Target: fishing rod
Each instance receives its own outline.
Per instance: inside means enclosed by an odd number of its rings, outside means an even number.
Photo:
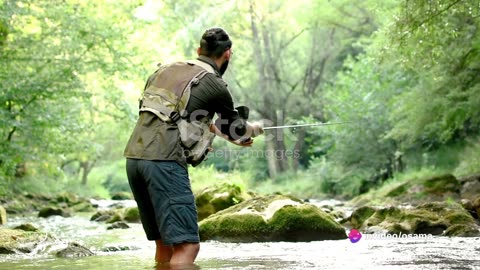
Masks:
[[[330,123],[322,123],[304,124],[290,125],[276,126],[264,127],[263,130],[279,129],[288,128],[306,127],[315,126],[320,126],[335,125],[346,124],[350,122],[332,122]]]

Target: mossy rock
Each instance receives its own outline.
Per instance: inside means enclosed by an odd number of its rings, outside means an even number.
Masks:
[[[89,202],[83,201],[79,203],[72,206],[71,205],[71,209],[75,212],[91,212],[95,211],[95,207]]]
[[[388,197],[397,197],[406,193],[407,193],[410,187],[410,183],[408,182],[406,183],[404,183],[390,190],[385,196]]]
[[[315,206],[310,204],[297,205],[287,205],[279,209],[268,222],[269,227],[273,230],[273,238],[279,241],[301,242],[305,241],[330,240],[345,239],[345,230],[326,213]]]
[[[462,224],[455,224],[447,229],[444,233],[445,236],[467,237],[476,237],[480,236],[480,232],[479,229],[474,227]]]
[[[55,199],[55,202],[60,203],[65,203],[70,206],[75,204],[79,202],[80,199],[79,198],[76,194],[69,192],[63,192],[59,194],[58,194]]]
[[[353,211],[349,220],[353,228],[360,228],[364,222],[366,220],[372,216],[376,211],[376,208],[368,206],[365,206],[358,208]]]
[[[459,193],[461,188],[461,184],[453,175],[449,174],[444,174],[446,175],[441,175],[430,178],[423,180],[423,187],[425,188],[425,192],[433,194],[442,194],[450,192],[453,193]]]
[[[133,199],[133,196],[131,192],[117,192],[113,194],[112,193],[111,199],[114,200],[129,200]]]
[[[477,217],[478,218],[480,218],[480,196],[478,197],[474,200],[474,201],[472,205],[472,209],[476,211]]]
[[[19,214],[27,212],[30,212],[32,209],[32,205],[27,202],[24,200],[18,199],[16,198],[11,201],[10,201],[4,206],[7,213],[14,214]]]
[[[123,220],[129,222],[140,222],[140,216],[138,207],[128,207],[124,209],[123,216]]]
[[[38,243],[43,242],[47,240],[54,240],[50,235],[37,231],[27,231],[16,229],[12,229],[4,228],[0,227],[0,254],[8,254],[27,253],[31,253]]]
[[[101,210],[96,212],[91,216],[90,221],[98,221],[103,217],[108,217],[107,219],[114,215],[115,213],[115,211],[113,210]],[[105,219],[101,221],[103,221],[106,219],[104,218],[102,219]]]
[[[71,217],[71,211],[70,209],[54,207],[47,207],[43,208],[39,211],[38,216],[39,217],[47,218],[48,217],[57,215],[58,216],[67,217]]]
[[[119,211],[116,212],[116,213],[107,220],[106,219],[106,223],[114,223],[120,221],[122,221],[124,217],[123,218],[123,214]]]
[[[21,230],[31,232],[37,232],[40,230],[31,224],[29,223],[25,223],[27,224],[22,224],[20,225],[15,227],[14,229],[19,230]]]
[[[200,222],[200,236],[202,240],[215,240],[229,242],[295,241],[311,241],[337,239],[346,239],[346,234],[344,228],[339,224],[328,214],[311,204],[304,203],[299,199],[283,195],[273,195],[271,196],[254,198],[243,202],[214,214]]]
[[[202,220],[207,217],[219,211],[223,210],[241,202],[251,198],[249,194],[242,191],[241,187],[235,184],[224,183],[213,186],[206,188],[202,190],[195,195],[195,203],[197,208],[198,216],[198,220]]]
[[[466,231],[473,231],[477,230],[478,226],[473,218],[461,205],[457,204],[442,202],[434,202],[420,205],[415,208],[406,209],[394,207],[375,209],[375,213],[370,215],[371,210],[367,211],[370,217],[364,220],[363,223],[358,222],[355,228],[367,231],[371,227],[379,227],[387,231],[392,234],[397,234],[401,233],[408,234],[424,234],[441,235],[456,236],[457,231],[461,236],[466,235],[465,230],[460,230],[453,226],[461,225],[461,228],[471,228]],[[352,220],[355,210],[349,220]],[[360,221],[363,219],[356,219]]]

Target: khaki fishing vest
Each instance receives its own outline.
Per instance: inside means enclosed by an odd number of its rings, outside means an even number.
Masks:
[[[162,121],[177,125],[179,130],[182,145],[187,163],[195,166],[199,164],[203,161],[215,136],[210,130],[211,119],[205,117],[202,119],[193,121],[184,118],[187,114],[186,109],[190,96],[192,86],[196,85],[206,74],[215,72],[213,68],[208,64],[197,60],[184,61],[158,67],[160,68],[152,74],[147,81],[139,107],[140,112],[148,111],[154,114]]]

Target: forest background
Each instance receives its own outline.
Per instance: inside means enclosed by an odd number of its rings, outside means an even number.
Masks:
[[[264,137],[257,137],[252,148],[239,148],[219,139],[214,142],[214,151],[202,165],[190,170],[192,185],[195,190],[220,182],[233,182],[247,189],[262,193],[283,192],[306,198],[350,198],[386,183],[420,175],[451,173],[458,177],[480,172],[480,0],[381,1],[371,0],[170,1],[136,0],[119,1],[109,0],[0,0],[0,196],[22,192],[53,193],[67,190],[85,196],[107,198],[117,191],[128,191],[123,150],[136,121],[138,101],[146,79],[159,63],[195,58],[200,36],[208,27],[219,26],[227,30],[233,41],[233,58],[224,77],[237,104],[251,107],[251,120],[263,119],[273,125],[302,124],[325,122],[344,123],[337,125],[267,131]]]

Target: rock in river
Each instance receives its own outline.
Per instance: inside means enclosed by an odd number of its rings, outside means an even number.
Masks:
[[[273,241],[287,241],[292,242],[343,239],[347,237],[344,229],[341,225],[334,221],[332,217],[313,204],[305,203],[298,199],[290,196],[280,195],[273,195],[265,197],[257,197],[246,201],[216,213],[203,220],[199,223],[200,227],[200,236],[202,240],[214,240],[230,242],[250,242]]]

